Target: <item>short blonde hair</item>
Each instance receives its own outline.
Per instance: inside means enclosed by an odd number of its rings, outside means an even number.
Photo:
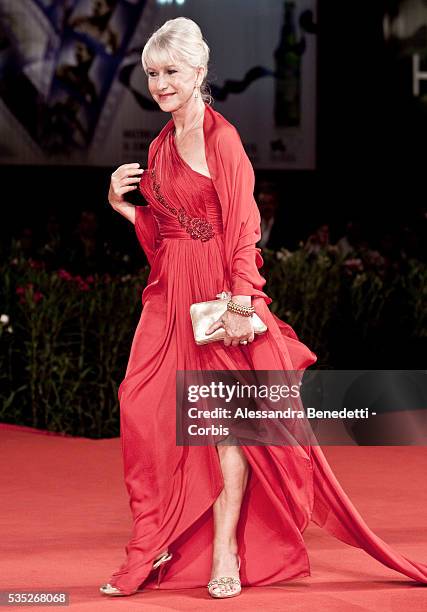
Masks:
[[[141,58],[144,72],[148,73],[148,65],[152,63],[165,64],[170,63],[183,62],[193,68],[204,67],[204,77],[200,89],[202,99],[210,105],[213,101],[207,81],[209,55],[210,51],[199,26],[191,19],[184,17],[179,17],[167,21],[151,35],[144,47]]]

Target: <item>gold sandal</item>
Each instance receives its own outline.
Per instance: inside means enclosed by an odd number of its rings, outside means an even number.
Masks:
[[[166,551],[157,559],[153,563],[152,570],[159,569],[157,580],[157,587],[159,587],[165,564],[172,558],[172,554]],[[120,588],[112,586],[109,582],[106,584],[101,586],[99,590],[102,594],[110,596],[125,596],[132,595],[138,592],[142,592],[144,589],[138,589],[128,594],[122,592]]]
[[[228,598],[238,596],[241,592],[241,582],[239,578],[227,576],[220,576],[222,577],[211,579],[207,586],[209,594],[214,598]],[[240,571],[241,562],[240,558],[237,554],[238,562],[238,571]],[[215,592],[219,588],[219,593]]]

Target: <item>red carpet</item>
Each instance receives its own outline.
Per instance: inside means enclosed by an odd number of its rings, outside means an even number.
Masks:
[[[98,592],[99,585],[107,581],[112,569],[122,562],[131,526],[131,519],[123,480],[119,439],[94,440],[48,435],[30,429],[0,424],[1,492],[2,554],[0,558],[0,590],[52,590],[69,592],[72,610],[137,610],[141,611],[236,610],[288,611],[313,609],[319,611],[396,611],[407,608],[414,612],[427,610],[427,589],[381,564],[361,550],[347,545],[331,537],[313,524],[303,533],[311,562],[311,576],[279,585],[245,589],[240,597],[226,602],[210,599],[205,589],[148,591],[131,597],[109,599]],[[427,562],[427,447],[330,447],[323,449],[340,482],[370,527],[398,551],[416,561]]]

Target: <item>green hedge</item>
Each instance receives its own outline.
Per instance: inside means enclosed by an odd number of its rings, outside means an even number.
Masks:
[[[92,276],[84,278],[70,275],[66,270],[47,271],[41,262],[23,259],[15,252],[0,268],[2,278],[0,335],[1,397],[0,421],[71,434],[97,438],[119,435],[119,411],[117,391],[125,372],[133,334],[141,312],[141,295],[149,270],[144,268],[133,274]],[[366,339],[381,323],[384,310],[394,297],[399,296],[398,303],[404,303],[404,327],[412,337],[427,338],[425,305],[426,301],[427,273],[425,264],[415,260],[407,261],[405,274],[391,273],[365,257],[342,260],[333,249],[322,250],[317,256],[300,249],[292,253],[284,250],[278,252],[264,251],[264,275],[269,279],[265,289],[273,299],[271,310],[294,328],[300,339],[316,352],[319,359],[315,367],[340,367],[331,356],[331,338],[337,338],[351,326],[358,337]]]

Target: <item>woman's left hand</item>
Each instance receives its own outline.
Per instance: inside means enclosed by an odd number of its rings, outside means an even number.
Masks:
[[[206,334],[210,334],[222,327],[225,329],[226,335],[224,339],[224,346],[237,346],[244,341],[251,343],[254,339],[254,334],[252,321],[252,317],[245,316],[226,310],[217,321],[216,321],[206,330]]]

